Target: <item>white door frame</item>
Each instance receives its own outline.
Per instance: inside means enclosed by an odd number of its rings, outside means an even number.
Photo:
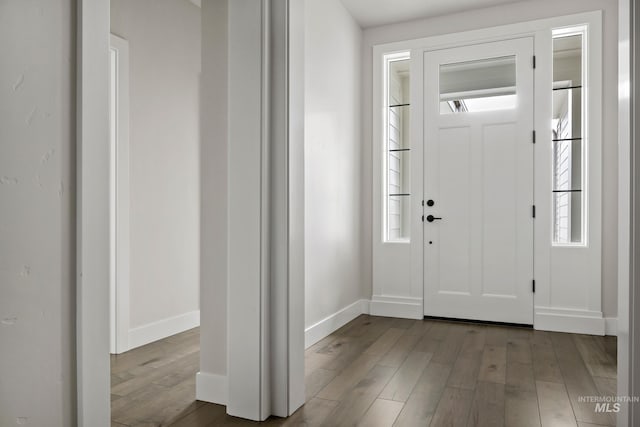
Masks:
[[[109,309],[106,303],[109,297],[109,228],[108,211],[109,207],[108,164],[103,160],[109,157],[108,66],[110,0],[78,0],[77,54],[78,72],[77,101],[77,256],[76,342],[77,346],[77,422],[80,427],[108,427],[110,423]],[[618,0],[620,53],[619,84],[619,175],[619,216],[619,281],[618,288],[620,301],[639,302],[629,284],[630,260],[629,253],[631,166],[629,162],[631,137],[630,98],[631,77],[629,73],[631,48],[630,37],[639,37],[631,32],[631,5],[629,0]],[[628,395],[639,386],[640,378],[631,368],[631,364],[638,359],[632,343],[638,344],[640,339],[629,315],[629,307],[619,304],[619,326],[633,341],[619,339],[618,378],[629,378],[629,383],[619,381],[619,394]],[[618,419],[620,427],[629,426],[633,415],[625,406]],[[290,83],[297,81],[296,86],[299,90],[300,74],[288,76]],[[298,104],[291,101],[290,109]],[[290,316],[289,327],[294,329]],[[294,163],[300,167],[299,159]]]
[[[640,22],[640,6],[632,0],[618,0],[619,46],[618,73],[618,185],[618,238],[618,396],[640,396],[640,317],[636,314],[640,305],[640,268],[638,257],[640,241],[638,235],[640,216],[638,179],[640,171],[640,31],[637,27]],[[618,425],[622,427],[639,425],[640,419],[640,403],[631,405],[623,404],[617,419]]]
[[[259,300],[261,309],[251,322],[238,322],[228,318],[228,337],[243,337],[248,331],[257,340],[228,342],[228,369],[228,409],[233,408],[234,414],[248,418],[262,419],[269,414],[286,415],[293,413],[304,401],[304,159],[303,155],[304,11],[302,2],[285,0],[232,0],[228,19],[236,20],[237,27],[255,31],[236,31],[236,42],[260,51],[257,63],[244,51],[230,51],[230,67],[250,64],[230,82],[230,91],[242,91],[258,72],[258,85],[250,85],[249,96],[261,99],[259,113],[243,123],[248,132],[236,127],[240,133],[231,145],[256,153],[254,145],[258,140],[260,161],[265,167],[246,198],[257,192],[261,211],[259,221],[263,229],[258,235],[230,234],[230,242],[236,237],[251,245],[259,241],[260,261],[250,267],[260,269],[259,281],[242,281],[229,288],[239,291],[228,296],[228,313],[247,313],[253,303]],[[86,427],[106,427],[110,426],[109,291],[109,58],[110,0],[78,0],[77,175],[77,308],[76,312],[77,372],[77,424]],[[239,262],[230,260],[230,282],[238,272]],[[274,168],[267,153],[278,157],[276,165],[288,164],[289,168]],[[242,205],[242,199],[230,200],[230,214]],[[239,104],[230,103],[231,117],[238,114]],[[263,264],[271,249],[270,265]],[[262,119],[271,114],[269,127]],[[235,219],[247,218],[247,211]],[[260,138],[254,139],[256,128]],[[261,237],[274,236],[269,241]]]
[[[550,74],[551,50],[551,29],[587,25],[594,40],[588,46],[590,51],[585,53],[592,71],[590,92],[593,99],[600,99],[602,87],[601,50],[602,11],[594,11],[475,30],[379,45],[374,47],[374,97],[373,120],[374,126],[382,126],[377,114],[382,111],[381,100],[382,83],[380,70],[384,54],[411,51],[411,58],[419,58],[425,52],[453,47],[504,40],[509,38],[534,37],[534,51],[539,65],[535,75],[535,110],[534,129],[548,129],[546,117],[550,116],[551,75],[543,75],[544,71]],[[549,272],[552,266],[541,261],[550,258],[549,236],[544,233],[547,228],[542,222],[543,216],[536,218],[535,235],[535,265],[536,293],[533,300],[536,310],[534,325],[547,329],[604,334],[605,322],[601,312],[600,262],[587,262],[595,276],[589,280],[587,304],[584,310],[554,310],[549,308],[550,292]],[[418,196],[412,200],[411,279],[410,289],[407,293],[392,295],[396,300],[410,298],[413,304],[419,304],[424,312],[423,266],[421,261],[423,257],[423,225],[421,218],[424,212]],[[422,195],[422,142],[425,137],[423,128],[420,124],[423,116],[422,105],[423,82],[418,78],[411,81],[411,116],[412,130],[411,141],[419,142],[412,144],[412,193]],[[581,260],[595,258],[599,255],[601,212],[600,206],[601,164],[593,160],[589,165],[593,172],[592,179],[598,184],[593,186],[590,202],[590,225],[593,236],[597,236],[595,251],[588,247],[581,256]],[[536,145],[535,186],[534,195],[537,208],[546,209],[542,202],[548,198],[547,183],[543,180],[550,180],[550,174],[538,166],[548,163],[546,155],[551,156],[547,144],[541,143]],[[600,159],[602,107],[599,102],[593,102],[587,124],[595,143],[590,145],[589,155],[594,159]],[[373,186],[374,200],[382,194],[381,163],[382,131],[374,128],[373,168],[374,180]],[[373,236],[377,236],[382,226],[378,205],[373,208]],[[373,301],[389,298],[374,277]],[[421,61],[412,60],[411,76],[423,76],[423,66]],[[382,265],[389,268],[409,268],[401,263],[385,263],[383,259],[377,259],[374,251],[374,265]],[[538,132],[540,143],[545,141],[544,132]],[[397,311],[383,315],[403,316]],[[393,276],[388,271],[385,276]],[[541,179],[544,185],[538,185]]]
[[[110,110],[111,120],[110,155],[110,204],[111,208],[110,243],[110,287],[111,317],[110,327],[111,341],[110,348],[111,354],[119,354],[129,350],[129,333],[130,245],[130,220],[129,129],[129,42],[111,33],[110,38],[110,51],[115,63],[111,63],[111,97],[116,99]]]

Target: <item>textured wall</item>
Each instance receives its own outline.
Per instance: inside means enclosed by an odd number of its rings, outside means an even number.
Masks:
[[[30,426],[67,427],[75,424],[75,278],[74,252],[75,228],[74,188],[75,136],[75,0],[1,0],[0,5],[0,153],[0,426],[26,425]]]

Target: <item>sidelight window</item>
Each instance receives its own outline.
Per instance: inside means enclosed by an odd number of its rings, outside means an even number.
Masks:
[[[409,101],[410,97],[409,52],[386,55],[384,64],[385,84],[384,108],[385,134],[384,141],[385,183],[384,187],[385,209],[385,242],[409,242],[410,230],[410,163],[411,159],[410,130],[410,106]]]
[[[553,32],[553,81],[552,138],[552,173],[553,245],[581,245],[585,243],[585,190],[585,131],[584,114],[585,108],[584,37],[584,28],[558,30]]]

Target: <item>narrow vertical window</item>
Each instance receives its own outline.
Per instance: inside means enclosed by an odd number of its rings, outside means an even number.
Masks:
[[[585,176],[585,103],[584,42],[584,28],[553,30],[553,98],[552,121],[552,175],[553,245],[581,245],[585,243],[585,201],[586,197]]]
[[[386,242],[409,242],[410,234],[410,222],[409,218],[410,208],[410,131],[409,120],[410,112],[409,95],[410,91],[409,58],[409,52],[396,54],[385,56],[384,67],[385,83],[384,110],[383,114],[385,135],[384,140],[384,171],[385,227],[384,234]]]

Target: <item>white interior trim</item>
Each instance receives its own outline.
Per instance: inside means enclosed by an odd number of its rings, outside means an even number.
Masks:
[[[374,295],[370,303],[370,315],[411,319],[424,319],[423,306],[423,298],[401,297],[378,295]]]
[[[385,294],[388,277],[402,278],[404,265],[395,253],[386,254],[387,263],[394,272],[384,270],[381,279],[376,273],[377,260],[375,246],[383,226],[380,208],[384,192],[382,186],[382,137],[384,133],[378,115],[382,110],[383,74],[381,70],[385,55],[411,50],[413,58],[420,52],[535,35],[535,53],[539,63],[550,58],[551,29],[588,24],[590,43],[585,55],[592,73],[590,80],[590,97],[597,100],[601,96],[602,86],[601,56],[602,44],[602,11],[594,11],[456,33],[383,44],[374,46],[373,65],[373,136],[374,140],[373,161],[373,222],[374,256],[373,301]],[[590,244],[599,250],[589,248],[581,259],[589,259],[588,285],[585,310],[599,312],[601,319],[600,239],[601,167],[599,162],[593,161],[589,163],[591,184],[589,203]],[[410,288],[403,293],[393,292],[393,295],[412,298],[423,298],[424,273],[421,258],[423,244],[422,224],[420,220],[423,210],[420,205],[422,165],[412,160],[412,208],[411,273]],[[549,259],[550,237],[539,230],[546,230],[540,215],[536,220],[535,239],[536,243],[535,264],[536,293],[534,297],[534,306],[550,306],[549,264],[541,261]],[[602,134],[601,126],[602,108],[598,102],[592,102],[587,122],[591,142],[587,158],[600,159]],[[535,77],[536,92],[541,91],[548,87],[544,99],[536,94],[534,129],[543,129],[549,126],[545,117],[549,117],[546,99],[551,94],[551,78],[546,79],[538,70]],[[416,109],[421,107],[415,95],[421,92],[420,79],[412,81],[412,141],[423,141],[423,136],[419,118],[424,114]],[[546,152],[542,149],[536,149],[536,176],[544,174],[538,165],[544,164]],[[536,184],[535,201],[537,208],[541,198],[549,195],[539,193],[548,187]],[[418,61],[412,61],[412,73],[423,72]],[[415,160],[421,144],[413,144],[411,157]],[[547,251],[540,251],[539,241],[546,243]],[[589,329],[599,332],[605,330],[603,326]],[[549,138],[540,138],[542,143]],[[545,144],[538,144],[539,148]]]
[[[229,127],[228,176],[228,251],[227,340],[228,414],[261,422],[270,414],[267,405],[269,394],[268,377],[268,348],[269,300],[268,213],[269,209],[268,132],[268,116],[266,116],[267,76],[265,30],[268,4],[249,0],[236,0],[228,2],[229,53],[228,57],[229,77],[228,122]]]
[[[83,427],[109,427],[110,423],[109,286],[109,162],[105,161],[109,156],[109,29],[110,0],[79,0],[78,7],[77,56],[78,65],[77,94],[77,169],[76,176],[77,222],[76,297],[77,399],[77,423]]]
[[[128,330],[128,336],[129,350],[145,345],[194,328],[200,326],[200,311],[196,310],[190,312],[160,320]]]
[[[632,246],[631,233],[631,213],[635,195],[632,192],[632,144],[633,123],[631,94],[633,89],[638,83],[631,74],[633,70],[634,44],[638,35],[636,30],[638,9],[634,2],[629,0],[618,0],[618,38],[619,42],[618,57],[618,320],[617,325],[618,347],[617,374],[618,396],[633,396],[640,386],[639,374],[633,366],[639,358],[634,347],[634,323],[633,306],[637,298],[634,292],[632,278],[633,259],[631,255]],[[617,418],[617,425],[624,427],[636,425],[639,415],[633,405],[623,404]]]
[[[208,373],[198,372],[196,375],[196,400],[222,405],[226,405],[228,398],[228,381],[227,376],[217,375]]]
[[[304,294],[302,290],[304,273],[303,202],[303,152],[296,148],[303,134],[303,110],[290,111],[289,102],[302,105],[301,94],[289,90],[292,77],[297,82],[296,91],[302,86],[301,62],[304,56],[298,54],[290,63],[293,41],[289,34],[290,18],[302,20],[301,10],[293,8],[288,0],[257,2],[250,0],[229,1],[229,173],[228,320],[228,392],[227,413],[260,422],[271,415],[284,416],[292,414],[304,401],[304,379],[303,318]]]
[[[570,309],[565,309],[553,307],[535,307],[534,323],[535,329],[560,332],[597,335],[605,335],[605,320],[602,316],[601,312],[584,310]]]
[[[287,91],[288,99],[288,210],[288,279],[289,283],[288,294],[288,347],[287,351],[288,373],[288,413],[291,414],[305,403],[305,356],[304,351],[305,333],[304,329],[305,321],[305,196],[304,145],[305,121],[305,1],[287,1],[288,35],[287,69],[288,85]]]
[[[369,314],[369,300],[359,300],[330,315],[318,322],[305,329],[305,349],[313,345],[362,314]]]
[[[115,139],[110,139],[111,161],[110,169],[111,177],[110,182],[111,192],[110,203],[111,227],[110,231],[112,248],[110,253],[111,263],[110,293],[111,309],[111,333],[112,337],[111,354],[119,354],[129,350],[130,292],[130,173],[129,94],[129,66],[130,62],[128,41],[111,33],[110,38],[110,49],[115,55],[115,81],[116,101],[110,112],[115,111]],[[110,83],[114,84],[113,75]]]
[[[618,318],[616,317],[606,317],[605,320],[605,335],[612,336],[617,336],[618,334]]]

